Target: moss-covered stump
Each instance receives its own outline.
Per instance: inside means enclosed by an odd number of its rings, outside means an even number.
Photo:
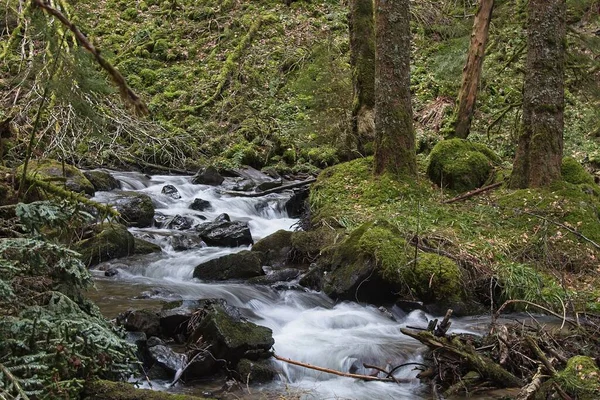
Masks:
[[[147,227],[152,225],[155,211],[151,198],[146,194],[135,192],[124,191],[119,193],[111,202],[120,214],[122,218],[129,226],[138,227]]]
[[[88,238],[75,243],[73,249],[82,254],[82,261],[89,267],[94,266],[102,262],[117,258],[125,257],[134,253],[135,245],[135,241],[133,235],[129,232],[125,226],[114,223],[107,223],[103,224],[98,224],[91,227],[91,232],[92,236]]]
[[[566,392],[580,400],[595,400],[600,398],[600,369],[593,358],[582,356],[575,356],[568,360],[566,368],[558,373],[556,380]]]
[[[460,139],[451,139],[439,142],[430,153],[427,173],[432,182],[440,186],[455,190],[461,192],[465,192],[480,187],[490,179],[495,165],[500,162],[500,158],[485,146],[479,143],[475,143]]]
[[[99,380],[85,383],[84,390],[81,397],[82,400],[202,400],[203,398],[193,396],[177,394],[171,394],[157,391],[140,389],[136,388],[131,384],[120,382],[115,382]]]
[[[91,170],[85,171],[83,173],[87,179],[91,182],[94,187],[96,191],[110,191],[114,189],[119,189],[120,185],[119,181],[107,172],[102,170]]]
[[[64,185],[65,189],[78,193],[82,192],[93,197],[95,190],[92,184],[79,169],[71,165],[62,163],[58,161],[49,159],[42,160],[32,160],[28,163],[27,174],[33,176],[35,179],[50,182],[58,186]],[[17,168],[16,173],[17,179],[21,178],[23,171],[23,164]]]
[[[246,250],[240,251],[242,252],[227,255],[203,263],[195,267],[192,277],[204,280],[212,280],[247,279],[265,274],[262,269],[262,258],[260,253]]]

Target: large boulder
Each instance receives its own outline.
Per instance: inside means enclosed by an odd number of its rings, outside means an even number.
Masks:
[[[217,186],[223,183],[224,178],[213,166],[210,166],[201,168],[198,172],[192,179],[192,184],[201,184],[208,185]]]
[[[147,351],[151,366],[150,365],[151,377],[154,378],[163,378],[172,379],[179,370],[183,369],[187,362],[187,358],[185,354],[176,353],[175,351],[163,344],[158,344],[153,346],[149,346]]]
[[[232,222],[227,220],[224,218],[217,217],[216,221],[200,224],[195,228],[199,235],[199,236],[207,245],[212,246],[235,247],[249,245],[253,244],[253,240],[251,234],[248,223],[237,221]]]
[[[211,209],[212,207],[209,201],[198,198],[195,198],[193,202],[190,204],[189,208],[196,211],[203,211]]]
[[[239,375],[240,382],[261,383],[272,381],[277,376],[277,372],[271,362],[267,360],[258,360],[252,361],[247,359],[243,359],[236,365],[236,370]]]
[[[126,221],[129,226],[140,227],[148,227],[152,225],[155,211],[154,206],[151,199],[148,195],[141,193],[129,191],[124,191],[119,193],[112,201],[112,205],[117,209],[124,221]]]
[[[133,254],[139,255],[143,255],[161,252],[162,250],[160,246],[156,244],[140,238],[135,237],[134,240],[134,250]]]
[[[262,275],[264,274],[262,267],[262,260],[259,253],[245,250],[238,253],[230,254],[216,259],[210,260],[199,265],[195,269],[193,274],[194,278],[205,280],[218,280],[241,279],[246,279]]]
[[[88,171],[84,171],[83,173],[87,179],[91,182],[93,186],[96,191],[109,191],[120,188],[120,182],[109,173],[105,171],[101,170],[90,170]]]
[[[483,144],[471,142],[461,139],[450,139],[439,142],[430,153],[427,173],[432,182],[440,186],[462,192],[468,191],[480,187],[490,179],[495,166],[501,162],[500,158]]]
[[[89,267],[94,266],[102,262],[117,258],[125,257],[134,253],[135,249],[135,241],[133,235],[129,232],[125,226],[114,223],[104,223],[95,225],[90,228],[89,237],[75,243],[73,249],[81,254],[83,262]]]
[[[231,367],[235,367],[242,358],[251,360],[266,359],[272,355],[271,350],[274,343],[271,329],[257,325],[242,318],[237,309],[228,305],[224,300],[217,299],[215,300],[205,300],[201,313],[203,317],[190,337],[187,343],[193,343],[202,337],[205,342],[211,345],[210,350],[214,357],[227,360]]]
[[[293,232],[280,230],[260,240],[253,245],[252,250],[254,252],[261,253],[264,259],[263,261],[265,265],[278,267],[284,265],[287,260],[288,256],[292,249],[291,241]]]
[[[50,182],[58,186],[64,185],[65,188],[71,191],[79,193],[85,193],[86,195],[93,196],[95,191],[93,185],[79,169],[71,165],[62,163],[58,161],[50,159],[45,159],[41,160],[32,160],[28,163],[27,174],[32,176],[40,180]],[[22,175],[23,165],[17,168],[16,175],[18,178]]]

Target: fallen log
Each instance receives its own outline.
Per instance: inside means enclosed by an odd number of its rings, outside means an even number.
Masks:
[[[477,353],[475,349],[469,344],[462,343],[458,337],[451,338],[443,337],[435,337],[431,332],[425,331],[414,331],[402,328],[402,333],[415,339],[424,344],[433,350],[442,352],[459,359],[468,365],[470,369],[476,370],[483,378],[491,381],[499,387],[523,387],[523,381],[507,371],[490,359]]]
[[[232,191],[221,191],[222,194],[226,194],[241,197],[259,197],[274,193],[278,193],[286,190],[310,184],[315,182],[317,178],[312,178],[300,182],[296,182],[291,184],[284,185],[274,188],[262,191],[263,192],[254,192]]]
[[[504,183],[499,182],[480,188],[466,193],[443,202],[445,204],[449,204],[460,201],[465,200],[472,197],[485,192],[491,190],[500,186]]]
[[[368,381],[376,381],[389,382],[404,383],[415,382],[411,379],[400,379],[391,377],[391,378],[386,377],[382,378],[374,376],[364,375],[359,374],[347,373],[336,370],[316,366],[282,357],[275,354],[274,353],[273,357],[278,360],[294,365],[306,368],[339,376],[353,378]]]

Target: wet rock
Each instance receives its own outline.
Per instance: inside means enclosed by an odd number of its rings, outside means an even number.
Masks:
[[[111,277],[116,275],[120,272],[117,269],[113,268],[109,268],[104,271],[104,276],[109,277]]]
[[[91,170],[89,171],[84,171],[83,173],[86,178],[90,181],[96,191],[110,191],[114,189],[120,189],[120,182],[109,173],[105,171],[101,170]]]
[[[200,307],[200,302],[193,300],[177,300],[165,304],[159,314],[161,330],[165,336],[175,338],[181,335],[185,335],[187,332],[188,323],[194,311]]]
[[[102,262],[117,258],[125,257],[134,253],[135,240],[133,236],[124,225],[113,223],[96,224],[91,227],[89,237],[74,244],[73,249],[81,254],[81,258],[85,265],[89,267],[96,265]]]
[[[284,207],[287,213],[290,218],[299,218],[307,212],[308,206],[307,202],[309,194],[309,187],[305,186],[300,188],[294,189],[293,194],[286,202]]]
[[[291,242],[292,236],[292,232],[283,230],[280,230],[260,240],[253,245],[252,250],[254,252],[259,252],[263,254],[263,261],[264,265],[275,266],[279,266],[284,265],[292,248]]]
[[[159,245],[158,245],[140,238],[135,238],[134,241],[135,242],[134,247],[134,254],[138,255],[142,255],[155,253],[163,251]]]
[[[227,213],[223,213],[219,215],[214,219],[214,222],[229,222],[231,221],[230,217]]]
[[[125,339],[127,342],[135,345],[138,347],[145,346],[147,341],[147,335],[143,332],[127,332]]]
[[[211,345],[210,350],[215,358],[224,358],[231,366],[235,366],[243,357],[252,360],[265,359],[271,357],[271,348],[274,343],[271,329],[257,325],[242,318],[238,310],[234,307],[229,306],[225,301],[220,300],[205,300],[202,310],[203,317],[190,337],[189,342],[193,343],[201,337]]]
[[[121,382],[115,382],[100,380],[87,380],[84,386],[84,390],[81,395],[81,400],[202,400],[201,398],[179,394],[170,394],[165,392],[153,390],[139,389],[135,388],[132,384]]]
[[[124,327],[124,329],[128,331],[141,332],[145,333],[148,337],[153,336],[160,336],[160,318],[157,312],[143,309],[141,310],[129,310],[120,314],[117,318],[117,324]]]
[[[262,260],[259,253],[245,250],[238,253],[226,255],[222,257],[205,262],[195,267],[193,277],[204,280],[218,280],[241,279],[246,279],[262,275],[264,274],[262,267]]]
[[[79,169],[71,165],[62,163],[58,161],[50,159],[32,160],[28,163],[27,174],[33,176],[37,179],[51,182],[57,186],[62,186],[71,191],[79,193],[85,193],[86,195],[93,196],[95,191],[92,184]],[[21,178],[23,166],[19,166],[16,171],[16,176]]]
[[[212,246],[235,247],[254,244],[251,234],[248,223],[236,221],[232,222],[225,220],[215,220],[215,221],[198,225],[196,229],[200,237],[207,245]]]
[[[182,369],[185,365],[187,361],[186,355],[177,353],[170,348],[164,345],[156,345],[148,348],[148,353],[151,364],[151,370],[153,369],[156,371],[150,375],[157,377],[161,376],[160,372],[155,369],[159,369],[167,375],[171,379],[174,377],[178,370]]]
[[[210,166],[206,167],[200,169],[196,175],[192,179],[192,184],[201,184],[208,185],[217,186],[223,183],[224,179],[214,167]]]
[[[232,190],[237,191],[250,191],[254,189],[255,185],[256,184],[252,181],[247,179],[240,179],[239,181],[234,184],[231,188]]]
[[[205,244],[202,239],[194,235],[188,234],[183,234],[179,235],[174,235],[170,237],[170,241],[171,245],[175,251],[184,251],[205,246]]]
[[[269,360],[257,360],[253,361],[246,359],[241,359],[235,368],[238,373],[241,382],[258,383],[263,383],[271,381],[277,376],[277,372]]]
[[[277,270],[273,271],[267,275],[255,277],[248,280],[248,283],[255,284],[265,285],[269,285],[274,284],[280,282],[287,282],[297,278],[300,274],[300,270],[293,268],[284,268],[286,269]]]
[[[179,230],[188,230],[193,226],[194,222],[194,218],[178,215],[172,216],[168,216],[158,213],[154,217],[154,226],[158,228],[164,229]]]
[[[127,222],[128,226],[141,227],[148,227],[152,225],[155,210],[151,198],[147,195],[142,193],[127,191],[119,193],[112,201],[113,205],[121,215],[122,219]]]
[[[212,207],[209,201],[198,198],[195,198],[194,200],[189,207],[191,209],[197,211],[203,211],[211,209]]]
[[[162,188],[161,193],[170,197],[174,199],[180,199],[181,195],[180,194],[175,186],[168,184],[170,185],[166,185]]]

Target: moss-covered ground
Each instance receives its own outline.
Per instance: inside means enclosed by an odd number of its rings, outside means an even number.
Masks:
[[[346,243],[337,247],[338,253],[371,254],[388,278],[400,280],[412,289],[407,293],[424,300],[449,300],[464,297],[460,293],[467,293],[470,298],[484,303],[489,302],[491,284],[494,301],[500,303],[509,299],[522,299],[553,307],[569,303],[578,310],[600,310],[597,272],[600,253],[600,199],[597,192],[586,183],[575,184],[562,181],[547,189],[510,190],[502,187],[466,200],[444,204],[458,192],[441,189],[429,181],[422,170],[418,178],[395,179],[387,174],[373,179],[371,158],[363,158],[326,169],[319,177],[311,193],[312,225],[347,229],[349,244],[355,235],[351,232],[366,230],[358,235],[360,240],[353,251],[345,251]],[[369,226],[375,221],[385,221],[375,226]],[[416,242],[420,251],[414,251]]]

